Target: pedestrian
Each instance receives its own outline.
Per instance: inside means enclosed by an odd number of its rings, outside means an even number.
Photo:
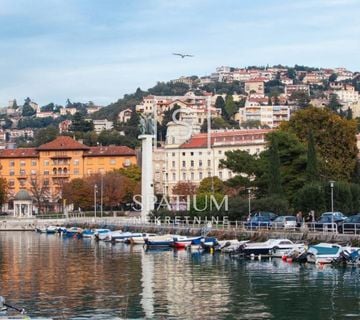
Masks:
[[[296,215],[296,219],[297,227],[301,227],[302,221],[302,211],[299,211]]]

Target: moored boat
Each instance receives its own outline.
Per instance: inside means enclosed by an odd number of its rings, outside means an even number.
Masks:
[[[313,246],[310,246],[307,252],[307,261],[310,263],[323,264],[327,264],[332,262],[338,258],[343,250],[343,247],[337,244],[325,243],[321,243]]]
[[[200,242],[203,237],[202,236],[199,236],[195,237],[180,237],[182,238],[174,237],[173,240],[174,240],[172,244],[173,247],[177,249],[183,249],[193,244],[195,245],[200,243]]]
[[[295,248],[298,248],[305,245],[303,244],[298,244],[294,243],[290,240],[286,239],[270,239],[264,242],[248,242],[242,245],[239,249],[245,256],[262,256],[266,257],[270,256],[279,257],[281,258],[285,253]]]
[[[82,237],[82,232],[84,231],[80,228],[76,227],[70,227],[72,228],[68,228],[63,232],[63,236],[66,237],[70,238],[71,237],[78,238]]]
[[[164,235],[145,239],[145,244],[147,249],[152,249],[168,247],[172,246],[174,242],[174,238],[176,238],[180,240],[184,238],[183,236],[180,236],[168,234],[166,235]]]
[[[82,234],[84,238],[94,238],[96,233],[97,234],[112,232],[111,231],[110,229],[85,229]]]
[[[140,237],[133,237],[129,238],[126,242],[131,244],[134,245],[144,245],[145,243],[145,239],[147,239],[152,238],[157,236],[157,234],[153,234],[145,233]]]

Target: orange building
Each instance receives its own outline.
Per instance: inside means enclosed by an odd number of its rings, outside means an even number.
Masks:
[[[4,209],[12,210],[11,201],[20,189],[24,189],[33,195],[46,187],[50,204],[55,203],[62,197],[61,193],[63,184],[75,178],[82,178],[85,176],[97,173],[104,173],[111,170],[126,167],[136,163],[136,155],[135,150],[125,146],[121,146],[89,147],[67,136],[61,136],[50,142],[42,145],[37,148],[28,148],[8,149],[0,150],[0,176],[6,179],[8,183],[8,191],[9,207]]]

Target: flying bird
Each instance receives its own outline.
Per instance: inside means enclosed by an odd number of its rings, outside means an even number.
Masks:
[[[193,57],[193,55],[178,53],[173,53],[173,55],[176,55],[181,57],[182,58],[189,57]]]

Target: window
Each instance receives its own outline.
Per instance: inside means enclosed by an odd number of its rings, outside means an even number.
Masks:
[[[75,169],[74,170],[74,175],[79,175],[79,169],[77,168]]]
[[[44,186],[48,186],[49,184],[49,179],[45,179],[44,182]]]
[[[21,179],[20,182],[20,186],[23,187],[25,186],[25,181],[26,183],[25,179]]]
[[[32,160],[31,162],[31,166],[36,166],[37,165],[37,161],[36,160]]]
[[[44,162],[44,166],[49,166],[49,160],[45,160]]]
[[[222,179],[223,175],[222,171],[219,171],[219,178]]]
[[[172,161],[172,168],[175,168],[175,161]]]
[[[13,180],[9,180],[9,187],[14,187],[15,185],[15,181]]]
[[[200,157],[202,154],[202,152],[199,152]]]
[[[36,175],[36,170],[31,170],[31,175]]]
[[[27,175],[26,174],[25,170],[23,169],[20,170],[20,175],[23,176]]]
[[[201,159],[200,161],[199,159],[199,167],[202,167],[202,163],[203,164]]]
[[[186,180],[186,173],[183,173],[183,180]]]
[[[15,172],[14,174],[14,170],[10,170],[9,174],[10,176],[14,176]]]
[[[44,175],[49,175],[49,171],[47,170],[45,170],[44,173]]]
[[[176,179],[176,174],[174,172],[172,175],[172,180],[175,181]]]
[[[175,152],[172,152],[172,157],[175,157]]]
[[[182,167],[185,168],[186,166],[186,161],[182,161]]]
[[[26,165],[25,161],[20,161],[20,166],[25,166]]]
[[[220,151],[219,149],[218,154],[221,155],[222,153],[221,149]]]
[[[9,167],[14,167],[15,166],[15,162],[13,161],[14,160],[10,161],[9,165],[11,166]]]
[[[192,167],[194,167],[194,160],[191,160],[190,165]]]
[[[202,180],[203,178],[203,173],[201,172],[199,172],[199,179]]]
[[[211,172],[208,172],[208,177],[211,177]]]
[[[194,152],[190,152],[190,155],[193,156],[194,154]]]
[[[208,167],[211,167],[211,160],[208,160],[207,163]]]
[[[195,173],[191,172],[191,180],[194,180],[194,174]]]
[[[182,155],[185,156],[185,152],[182,152]]]

